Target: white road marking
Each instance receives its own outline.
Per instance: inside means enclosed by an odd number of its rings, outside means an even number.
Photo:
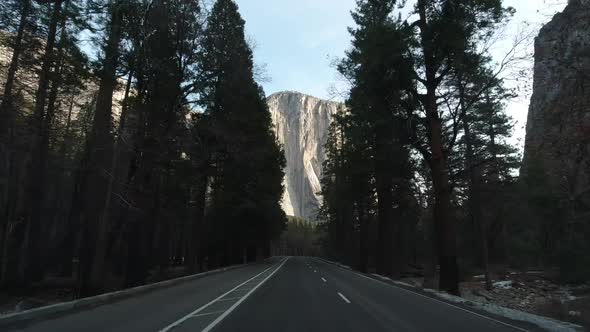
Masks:
[[[338,292],[337,294],[347,303],[349,304],[352,302],[346,298],[342,293]]]
[[[249,291],[254,288],[240,288],[240,289],[233,291],[236,292],[240,292]]]
[[[530,332],[530,331],[517,326],[506,323],[501,321],[478,313],[458,306],[452,304],[444,301],[415,292],[384,281],[375,279],[354,271],[341,268],[343,271],[347,271],[352,273],[356,275],[372,281],[395,287],[397,289],[437,302],[450,306],[463,311],[477,316],[497,323],[520,331],[526,332]],[[329,264],[325,262],[321,263]]]
[[[326,279],[322,277],[323,278],[321,278],[323,282],[327,282],[327,280]]]
[[[372,273],[372,275],[383,280],[390,281],[394,281],[391,278],[377,274],[376,273]]]
[[[225,301],[237,300],[241,298],[242,297],[229,297],[231,298],[226,298],[218,300],[218,302]]]
[[[317,273],[317,270],[314,270],[314,273]]]
[[[207,316],[209,315],[220,314],[224,312],[224,310],[219,310],[221,311],[217,311],[204,313],[193,315],[190,317],[193,318]]]
[[[228,295],[242,286],[246,284],[252,280],[265,273],[275,267],[275,264],[255,276],[240,284],[229,291],[225,293],[213,300],[185,316],[160,330],[160,332],[166,332],[171,330],[202,311],[214,303]],[[282,263],[284,264],[286,260]]]
[[[234,310],[253,293],[256,289],[262,285],[269,279],[278,271],[282,268],[283,265],[287,262],[290,257],[286,258],[279,266],[262,281],[249,292],[243,296],[243,297],[217,318],[204,329],[203,328],[202,332],[209,332],[217,325]]]

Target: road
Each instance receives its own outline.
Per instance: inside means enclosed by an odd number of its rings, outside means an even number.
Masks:
[[[213,331],[217,332],[236,331],[249,332],[361,331],[532,331],[532,327],[493,317],[419,294],[313,258],[293,257],[289,258],[276,258],[267,262],[248,266],[209,276],[180,285],[152,292],[106,305],[33,324],[15,330],[28,332],[45,331],[77,331],[92,332],[115,331],[137,332],[142,331]]]

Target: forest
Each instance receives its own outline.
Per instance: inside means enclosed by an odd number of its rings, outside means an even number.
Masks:
[[[460,282],[474,275],[483,275],[488,292],[500,267],[527,270],[553,271],[558,283],[583,283],[590,279],[590,213],[587,181],[590,169],[587,121],[583,130],[581,120],[588,111],[588,85],[587,43],[567,39],[567,31],[577,31],[575,14],[587,10],[580,1],[571,1],[566,10],[544,29],[536,44],[535,86],[530,110],[554,112],[537,121],[545,126],[534,132],[534,116],[529,115],[524,161],[521,151],[511,138],[514,133],[514,122],[506,112],[506,104],[520,93],[514,83],[523,76],[518,63],[529,58],[520,58],[514,50],[527,39],[511,36],[500,37],[514,42],[500,60],[491,53],[500,33],[511,19],[515,11],[500,0],[445,1],[417,0],[411,5],[401,1],[359,1],[352,15],[356,25],[349,29],[353,45],[336,67],[350,87],[345,91],[346,105],[332,124],[328,140],[322,185],[324,200],[322,211],[325,255],[359,270],[397,279],[418,274],[424,278],[423,288],[437,288],[452,294],[460,294]],[[531,146],[538,141],[544,142],[535,155]],[[566,118],[578,119],[566,124]]]
[[[0,3],[0,45],[2,61],[2,97],[0,107],[0,284],[3,291],[33,293],[36,289],[58,285],[71,287],[74,299],[229,265],[255,261],[270,256],[270,242],[279,236],[287,220],[280,206],[285,158],[273,132],[264,92],[257,82],[257,71],[237,6],[232,0],[219,0],[207,8],[199,1],[167,0],[7,0]]]

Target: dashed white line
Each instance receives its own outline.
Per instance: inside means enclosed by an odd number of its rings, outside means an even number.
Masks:
[[[347,303],[349,304],[352,302],[346,298],[342,293],[338,292],[337,294]]]
[[[230,294],[244,285],[262,275],[268,271],[275,267],[275,264],[255,276],[249,279],[213,300],[185,316],[160,330],[160,332],[167,332],[178,326],[184,322],[192,317],[196,317],[195,315],[199,314],[202,311],[214,303]],[[280,266],[286,262],[285,260]]]
[[[317,273],[317,270],[314,270],[314,273]]]
[[[323,278],[321,278],[323,282],[327,282],[327,280],[326,279],[322,277]]]
[[[511,328],[517,330],[524,332],[530,332],[530,331],[514,325],[506,323],[501,321],[475,312],[452,304],[447,302],[412,291],[384,281],[375,279],[367,276],[363,274],[348,270],[338,266],[344,271],[348,271],[357,276],[393,287],[404,292],[410,293],[417,296],[441,303],[446,305],[474,315],[497,323]],[[325,262],[321,263],[329,264]]]
[[[283,265],[287,262],[290,257],[286,258],[279,266],[262,281],[256,286],[246,294],[238,301],[222,314],[218,317],[204,329],[203,328],[202,332],[209,332],[217,325],[234,310],[253,293],[256,289],[262,285],[269,279],[278,271],[282,268]]]

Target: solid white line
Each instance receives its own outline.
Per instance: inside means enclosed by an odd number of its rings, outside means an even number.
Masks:
[[[349,304],[352,302],[346,298],[342,293],[338,292],[337,294],[347,303]]]
[[[241,298],[242,297],[229,297],[231,298],[226,298],[218,300],[218,302],[225,301],[237,300]]]
[[[242,297],[239,301],[234,304],[227,310],[221,315],[217,318],[204,329],[203,328],[202,332],[209,332],[217,325],[234,310],[254,292],[259,287],[265,283],[269,279],[278,271],[281,269],[284,264],[288,261],[290,257],[286,258],[279,266],[262,281],[249,292]]]
[[[322,277],[323,278],[321,278],[323,282],[327,282],[327,280],[326,279]]]
[[[251,290],[253,288],[241,288],[239,289],[234,291],[234,292],[238,292],[247,291]]]
[[[384,276],[374,273],[372,273],[372,275],[383,280],[390,281],[392,281],[392,279],[388,277]]]
[[[432,297],[426,296],[417,292],[411,291],[399,286],[369,277],[365,275],[358,273],[354,271],[341,268],[343,271],[347,271],[364,278],[370,280],[390,286],[392,286],[397,289],[437,302],[444,304],[463,311],[497,323],[520,331],[526,332],[530,332],[530,331],[517,326],[512,325],[501,321],[478,313],[458,306],[452,304]],[[329,264],[325,262],[321,263]]]
[[[193,318],[194,318],[206,316],[217,314],[220,314],[224,312],[224,310],[219,310],[221,311],[216,311],[212,312],[197,314],[190,317]]]
[[[237,289],[246,284],[257,277],[265,273],[271,269],[275,267],[275,264],[255,276],[240,284],[229,291],[225,293],[213,300],[185,316],[160,330],[160,332],[166,332],[171,330],[184,322],[193,316],[199,313],[217,301],[223,298]]]

